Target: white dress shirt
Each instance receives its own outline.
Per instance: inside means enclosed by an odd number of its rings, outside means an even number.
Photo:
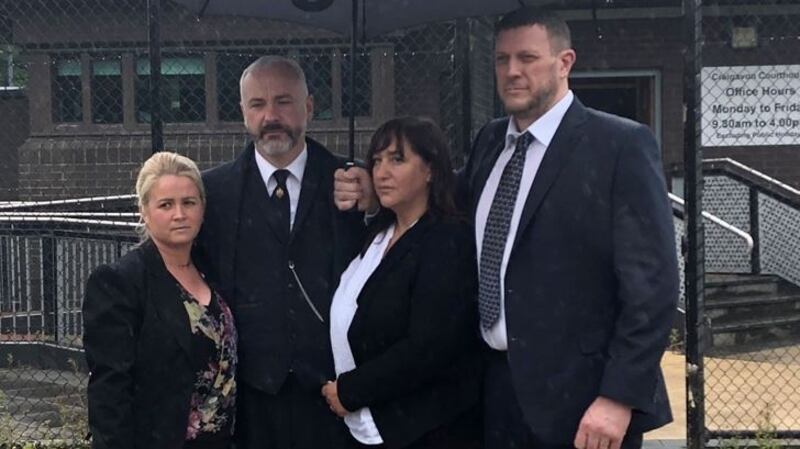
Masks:
[[[508,350],[504,302],[505,297],[505,276],[509,259],[520,221],[523,209],[535,177],[547,149],[554,135],[574,97],[572,92],[568,91],[566,95],[549,110],[526,129],[535,138],[527,150],[523,171],[506,242],[500,269],[500,315],[496,323],[489,329],[480,328],[483,338],[491,348],[498,350]],[[492,169],[479,199],[475,219],[475,233],[478,261],[480,261],[484,232],[490,208],[499,184],[503,170],[514,152],[517,138],[522,134],[516,127],[513,117],[509,122],[506,133],[505,146]]]
[[[332,300],[330,311],[330,336],[336,375],[356,369],[355,362],[347,335],[358,306],[357,299],[365,284],[380,263],[394,232],[395,225],[391,225],[388,229],[375,237],[363,256],[356,257],[341,276],[341,280]],[[344,420],[354,438],[365,445],[375,445],[382,444],[383,440],[377,428],[369,408],[364,407],[345,415]]]
[[[307,146],[304,146],[302,151],[286,168],[289,172],[289,176],[287,176],[286,185],[289,194],[290,206],[290,229],[293,226],[299,199],[304,171],[308,157]],[[277,186],[277,182],[272,174],[279,169],[273,165],[268,161],[256,150],[255,155],[256,164],[269,194],[271,195]]]

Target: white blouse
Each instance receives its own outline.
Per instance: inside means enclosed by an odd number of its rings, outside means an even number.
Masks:
[[[330,336],[335,367],[336,375],[353,370],[356,366],[347,335],[358,306],[357,299],[366,282],[379,265],[393,235],[395,226],[391,225],[388,229],[375,237],[363,256],[356,257],[342,275],[339,285],[333,297],[330,312]],[[345,415],[344,420],[354,438],[364,445],[375,445],[382,444],[383,440],[377,428],[368,406]]]

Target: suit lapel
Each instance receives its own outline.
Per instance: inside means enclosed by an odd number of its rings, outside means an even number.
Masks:
[[[191,359],[191,332],[188,315],[181,299],[181,292],[176,280],[169,274],[157,249],[153,243],[148,241],[142,247],[145,258],[145,264],[148,274],[148,300],[161,320],[166,324],[175,337],[179,345]]]
[[[500,154],[505,147],[505,136],[508,125],[508,120],[502,120],[492,129],[485,131],[490,133],[486,142],[491,146],[481,155],[482,161],[478,164],[478,168],[473,185],[471,217],[475,217],[478,205],[483,189],[490,174]],[[479,148],[484,145],[478,145]],[[474,188],[480,185],[480,188]]]
[[[321,155],[315,146],[313,141],[307,140],[307,152],[308,157],[305,166],[298,204],[292,229],[290,238],[294,238],[296,232],[309,214],[311,208],[321,180],[325,178]],[[326,187],[333,188],[331,179],[331,185]]]
[[[361,298],[374,286],[381,286],[381,281],[387,274],[391,274],[394,268],[399,261],[403,260],[404,256],[416,245],[432,223],[432,219],[427,213],[420,218],[418,222],[401,237],[389,250],[383,258],[378,266],[366,282],[357,301],[361,307]]]
[[[579,128],[586,119],[586,108],[575,98],[572,104],[567,111],[546,151],[545,155],[537,172],[524,206],[515,239],[514,246],[518,243],[526,228],[535,214],[574,149],[584,136],[579,132]]]

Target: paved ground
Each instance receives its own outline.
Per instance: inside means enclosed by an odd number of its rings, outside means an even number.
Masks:
[[[706,423],[710,429],[760,429],[766,424],[781,430],[800,430],[800,345],[740,353],[728,356],[710,357],[705,358],[706,389]],[[24,423],[32,429],[53,432],[53,420],[47,415],[56,414],[60,421],[73,421],[71,407],[57,407],[53,410],[33,410],[33,397],[48,404],[55,401],[45,393],[53,390],[54,394],[68,386],[68,390],[82,389],[84,378],[69,373],[44,371],[22,372],[18,368],[13,370],[0,370],[0,389],[5,390],[5,396],[0,403],[0,409],[7,414],[0,413],[0,426],[17,423],[15,418],[8,422],[8,418],[20,412],[29,413],[36,411],[49,426]],[[662,360],[662,364],[675,422],[645,435],[645,449],[685,449],[686,432],[685,357],[681,354],[667,352]],[[75,400],[74,392],[69,390],[69,402]]]
[[[800,430],[800,350],[800,346],[786,346],[743,353],[725,357],[705,358],[706,396],[706,426],[711,429],[729,429],[732,425],[737,429],[760,430],[766,429],[791,430]]]
[[[644,440],[661,440],[671,448],[681,446],[685,446],[686,432],[685,357],[681,354],[676,354],[668,351],[664,356],[661,364],[668,390],[674,421],[666,426],[647,433]],[[648,444],[645,446],[649,449],[661,449],[660,442],[658,445]],[[678,446],[674,443],[680,443]]]
[[[710,429],[756,430],[766,428],[782,430],[796,430],[800,428],[800,345],[794,345],[741,353],[727,356],[705,357],[706,426]],[[661,360],[675,421],[662,428],[645,434],[645,449],[678,449],[685,447],[686,429],[685,357],[681,354],[667,352]]]

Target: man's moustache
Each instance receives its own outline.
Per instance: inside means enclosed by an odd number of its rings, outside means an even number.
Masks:
[[[268,133],[277,131],[281,131],[291,136],[291,131],[287,128],[281,125],[269,125],[262,127],[260,133],[263,137],[263,135]]]

